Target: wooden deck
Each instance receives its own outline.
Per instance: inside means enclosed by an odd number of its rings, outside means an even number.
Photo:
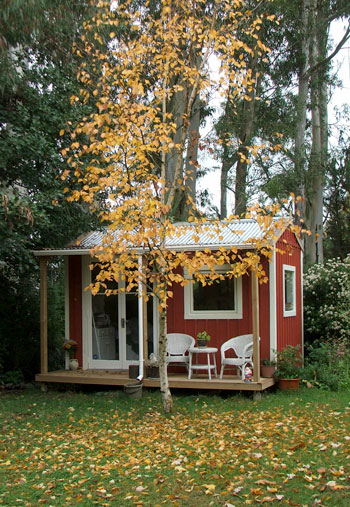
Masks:
[[[171,389],[176,388],[186,389],[205,390],[253,391],[257,392],[262,391],[274,385],[274,378],[261,378],[259,382],[243,382],[239,377],[230,375],[225,376],[222,380],[215,378],[209,379],[203,375],[188,379],[186,373],[181,374],[169,374],[169,385]],[[41,374],[37,374],[35,378],[38,382],[45,383],[63,383],[93,385],[118,386],[122,386],[135,380],[129,378],[127,371],[107,370],[80,370],[76,371],[64,370],[59,370]],[[159,379],[144,378],[143,383],[144,387],[160,387]]]

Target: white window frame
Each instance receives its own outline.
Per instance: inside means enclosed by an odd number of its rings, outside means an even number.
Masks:
[[[184,320],[197,319],[243,319],[242,306],[242,277],[235,278],[234,279],[235,303],[235,310],[194,310],[193,293],[193,283],[191,280],[184,288]],[[223,274],[232,269],[230,265],[215,266],[216,272]],[[206,269],[199,270],[204,273],[211,271]],[[193,279],[190,275],[185,277],[189,279]]]
[[[283,316],[285,317],[289,317],[296,316],[296,267],[291,265],[283,265]],[[287,272],[292,272],[293,274],[293,309],[291,310],[286,310],[285,305],[286,297],[285,299],[286,294],[285,277],[285,273]]]

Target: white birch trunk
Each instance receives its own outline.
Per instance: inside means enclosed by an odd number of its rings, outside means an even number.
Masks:
[[[167,341],[166,337],[167,329],[167,323],[166,310],[159,313],[159,361],[160,383],[160,388],[162,399],[164,412],[167,413],[171,412],[173,409],[173,402],[171,393],[169,387],[168,377],[167,372],[166,351]]]

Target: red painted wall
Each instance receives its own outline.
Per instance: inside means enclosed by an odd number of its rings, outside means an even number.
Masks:
[[[75,255],[77,256],[69,256],[68,260],[69,280],[69,326],[70,338],[76,340],[78,344],[76,352],[76,357],[78,360],[80,365],[82,365],[82,271],[81,256]]]
[[[276,252],[276,278],[277,294],[276,298],[277,316],[277,347],[280,351],[286,344],[302,344],[301,280],[301,270],[300,265],[301,249],[294,235],[289,231],[285,231],[277,244],[277,248],[287,250],[284,254]],[[223,342],[234,336],[252,332],[251,283],[250,277],[245,275],[242,280],[242,301],[243,319],[184,319],[184,289],[178,284],[173,284],[173,298],[169,300],[168,309],[168,332],[181,332],[189,334],[195,338],[198,332],[205,330],[210,334],[211,338],[209,345],[219,349]],[[70,256],[68,260],[69,278],[69,311],[70,337],[78,342],[77,358],[82,365],[82,287],[81,256]],[[270,313],[269,282],[259,285],[259,315],[260,353],[261,359],[270,355]],[[283,264],[296,266],[296,293],[297,315],[293,317],[283,317]],[[267,276],[269,272],[269,264],[266,259],[263,264]],[[220,352],[217,352],[217,363],[220,368]],[[283,240],[287,241],[288,249]]]
[[[220,346],[226,341],[232,337],[243,334],[252,333],[251,283],[250,277],[246,275],[242,279],[242,301],[243,319],[184,319],[184,289],[178,284],[173,284],[173,298],[169,300],[167,318],[167,329],[169,333],[174,332],[180,332],[188,334],[196,338],[198,332],[205,330],[212,337],[208,345],[219,348],[216,359],[219,366],[220,364]],[[269,357],[270,342],[269,307],[269,282],[259,285],[259,303],[260,337],[261,357]],[[268,275],[268,261],[264,260],[264,267],[265,271]]]
[[[302,312],[301,289],[302,278],[301,267],[301,249],[294,234],[286,230],[277,243],[277,248],[285,251],[282,253],[276,252],[276,275],[277,297],[276,301],[277,313],[277,349],[280,350],[288,344],[295,345],[302,344]],[[296,316],[288,317],[283,317],[283,264],[288,265],[295,266],[296,270]],[[284,239],[287,243],[287,248]]]

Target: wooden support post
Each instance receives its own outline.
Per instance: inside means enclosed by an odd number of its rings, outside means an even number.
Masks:
[[[252,317],[253,339],[253,355],[254,365],[253,378],[254,382],[260,382],[260,358],[259,327],[259,303],[258,280],[255,271],[251,271],[251,277],[252,299]]]
[[[46,383],[45,382],[41,382],[40,387],[41,388],[41,392],[46,393],[48,392],[48,387]]]
[[[261,401],[262,395],[260,391],[254,391],[253,394],[253,401],[257,401],[257,402]]]
[[[41,370],[41,374],[44,374],[48,372],[48,325],[47,302],[47,265],[48,257],[40,257],[40,348]]]

